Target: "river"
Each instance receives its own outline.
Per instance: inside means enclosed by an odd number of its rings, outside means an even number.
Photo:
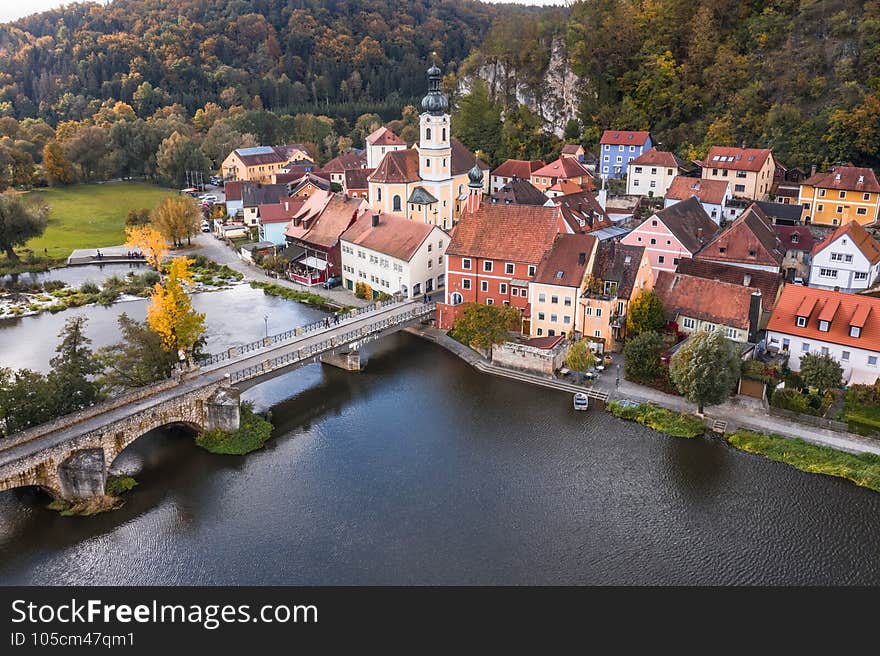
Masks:
[[[366,371],[354,374],[315,364],[258,385],[244,395],[260,409],[271,409],[276,432],[265,449],[244,457],[215,456],[198,449],[186,432],[156,431],[133,443],[114,464],[115,469],[133,473],[140,483],[122,510],[90,518],[64,518],[42,507],[47,499],[31,489],[0,493],[0,583],[13,584],[771,584],[880,584],[880,495],[830,477],[812,475],[735,450],[714,439],[678,440],[598,412],[574,413],[568,395],[480,374],[439,347],[400,333],[368,346]],[[314,310],[238,289],[197,296],[218,347],[235,335],[262,329],[262,314],[308,320]],[[31,335],[51,336],[64,315],[42,315],[0,329],[2,364],[37,366],[43,360],[30,350]],[[33,327],[47,316],[59,323],[37,330]],[[93,315],[94,342],[113,341],[100,335]]]

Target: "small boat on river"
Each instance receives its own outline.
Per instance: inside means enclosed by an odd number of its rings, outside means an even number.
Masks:
[[[575,410],[582,411],[588,410],[589,406],[589,400],[588,395],[582,392],[578,392],[574,394],[573,401],[573,406]]]

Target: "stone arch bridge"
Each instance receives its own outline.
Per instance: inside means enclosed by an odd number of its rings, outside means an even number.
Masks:
[[[270,378],[319,360],[348,369],[361,369],[358,349],[361,345],[433,317],[434,304],[418,302],[379,303],[355,310],[337,320],[327,319],[235,347],[204,359],[200,365],[177,376],[0,440],[0,491],[27,486],[40,486],[57,498],[69,500],[87,498],[103,494],[108,470],[117,456],[136,439],[156,428],[176,425],[188,427],[196,433],[216,428],[235,430],[239,425],[239,392]]]

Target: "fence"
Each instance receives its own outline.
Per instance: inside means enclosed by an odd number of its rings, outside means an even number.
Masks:
[[[311,359],[316,356],[344,345],[356,342],[363,342],[365,338],[373,338],[384,330],[425,316],[434,311],[434,302],[417,306],[408,311],[329,338],[311,345],[305,346],[290,353],[267,359],[260,363],[237,371],[230,374],[230,382],[235,383],[251,379],[289,365]]]
[[[804,414],[780,408],[770,406],[767,408],[770,415],[787,418],[802,423],[839,432],[848,432],[849,428],[847,423],[816,416]]]
[[[332,322],[328,325],[329,317],[258,340],[252,342],[231,347],[224,352],[202,356],[199,360],[200,366],[208,366],[219,363],[238,356],[261,349],[267,346],[281,343],[303,335],[333,326]],[[339,316],[342,322],[370,312],[379,311],[395,304],[401,304],[405,301],[391,299],[386,301],[378,302],[352,310]]]

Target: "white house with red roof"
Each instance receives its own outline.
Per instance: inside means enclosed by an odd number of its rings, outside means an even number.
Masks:
[[[605,130],[600,140],[599,151],[599,162],[597,170],[602,177],[615,179],[623,177],[626,173],[629,162],[652,148],[653,144],[650,133],[646,131]]]
[[[857,222],[853,221],[839,228],[814,247],[812,257],[809,281],[810,286],[828,289],[838,289],[845,292],[857,292],[872,287],[880,274],[880,244]]]
[[[359,217],[340,237],[343,286],[353,292],[358,283],[364,283],[372,289],[374,299],[383,293],[391,295],[399,292],[406,298],[416,298],[444,287],[446,268],[444,256],[450,241],[449,235],[436,226],[403,218],[396,215],[368,212]]]
[[[546,164],[543,159],[527,160],[508,159],[501,164],[490,173],[490,195],[495,194],[514,180],[521,180],[530,181],[531,175],[534,171],[543,168]]]
[[[407,148],[406,142],[386,127],[382,126],[366,137],[366,168],[375,169],[387,153],[405,149]]]
[[[730,185],[726,180],[710,180],[681,176],[677,176],[672,181],[664,197],[664,206],[668,207],[691,197],[696,197],[712,220],[719,225],[723,219],[734,220],[741,212],[740,208],[728,207],[728,203],[732,197]]]
[[[629,162],[627,172],[627,194],[657,197],[663,197],[674,179],[684,168],[684,162],[673,153],[664,151],[660,151],[653,147]]]
[[[766,337],[768,347],[790,354],[788,364],[792,371],[799,371],[801,358],[807,353],[827,354],[837,360],[843,369],[844,382],[850,384],[873,384],[880,375],[880,298],[796,285],[786,285],[768,323]]]
[[[720,146],[712,146],[702,164],[702,179],[707,180],[722,180],[730,183],[733,197],[755,200],[765,200],[770,192],[774,179],[776,164],[771,150]]]

